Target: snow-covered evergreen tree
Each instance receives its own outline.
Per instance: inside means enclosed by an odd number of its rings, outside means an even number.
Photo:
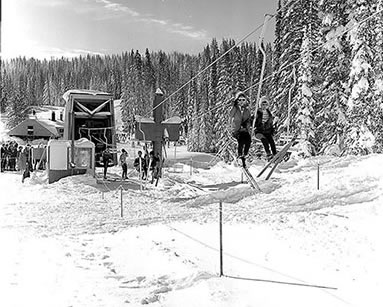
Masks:
[[[216,139],[217,127],[214,127],[216,111],[218,102],[218,68],[217,59],[219,55],[219,50],[217,40],[213,39],[210,46],[211,54],[211,62],[213,63],[209,71],[208,97],[208,108],[207,113],[208,117],[207,120],[209,121],[208,125],[210,133],[211,141],[210,145],[209,152],[216,152],[218,149],[216,143]]]
[[[345,2],[340,0],[321,0],[319,5],[321,20],[321,43],[325,46],[319,50],[319,71],[318,75],[320,79],[317,104],[315,109],[316,115],[316,146],[320,152],[324,151],[329,146],[336,144],[343,151],[343,141],[345,137],[346,115],[345,115],[347,103],[348,80],[350,69],[350,64],[351,50],[350,45],[344,33],[348,22],[348,16]]]
[[[232,79],[232,60],[230,54],[226,54],[220,61],[218,67],[218,73],[219,77],[217,87],[218,93],[217,97],[218,101],[217,105],[217,109],[214,114],[216,119],[215,125],[216,137],[217,135],[216,143],[218,150],[222,148],[227,142],[231,141],[232,137],[227,129],[229,121],[229,115],[232,105],[231,101],[233,96]],[[223,40],[220,49],[220,54],[223,54],[232,47],[229,45],[234,42],[228,42],[227,40]]]
[[[49,77],[47,77],[45,81],[43,92],[43,104],[46,105],[51,105],[52,98],[52,94],[51,83],[49,79]]]
[[[304,25],[303,20],[304,11],[302,5],[306,2],[310,2],[313,0],[302,1],[284,0],[280,12],[282,13],[277,15],[277,24],[279,25],[280,33],[276,34],[275,49],[281,52],[278,62],[278,71],[274,71],[276,83],[276,92],[271,96],[274,96],[274,102],[276,105],[276,112],[274,115],[280,119],[280,122],[285,122],[288,114],[288,100],[289,90],[293,81],[291,77],[292,65],[299,61],[301,52]],[[297,92],[295,89],[292,93],[292,105],[297,105]],[[296,108],[291,110],[291,117],[295,119]],[[292,125],[295,125],[295,121],[292,119]]]
[[[348,3],[350,12],[349,16],[350,24],[353,28],[349,33],[349,37],[352,48],[352,64],[349,79],[350,95],[349,93],[347,115],[349,122],[347,129],[347,139],[346,137],[347,152],[355,154],[365,154],[371,152],[374,144],[374,138],[372,134],[372,125],[373,85],[374,83],[372,66],[373,62],[373,52],[372,47],[374,36],[374,31],[371,20],[363,21],[374,13],[374,0],[349,0]]]
[[[311,32],[310,25],[308,25],[304,33],[301,51],[301,59],[299,67],[299,75],[298,79],[299,83],[299,102],[297,116],[297,125],[299,129],[302,140],[302,145],[301,149],[303,152],[304,156],[312,156],[315,152],[314,147],[312,143],[315,137],[314,126],[314,109],[315,101],[312,87],[313,83],[313,77],[312,72],[314,64],[312,50]]]
[[[197,85],[194,79],[190,84],[189,88],[188,97],[189,101],[188,103],[190,110],[190,115],[188,123],[189,124],[188,131],[188,151],[198,151],[200,144],[200,129],[199,122],[200,118],[198,116],[200,108],[197,97]]]
[[[373,21],[374,25],[375,40],[374,51],[373,67],[375,80],[373,90],[373,104],[372,108],[374,111],[372,114],[372,122],[373,130],[375,138],[375,143],[374,150],[381,153],[383,152],[383,0],[378,0],[377,4],[376,9],[377,14]]]

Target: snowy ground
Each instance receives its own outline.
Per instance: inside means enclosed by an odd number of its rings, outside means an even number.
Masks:
[[[185,165],[183,173],[166,173],[157,188],[149,184],[141,191],[137,180],[122,184],[123,217],[121,217],[121,191],[119,182],[99,184],[89,175],[66,178],[50,185],[46,184],[42,174],[22,184],[20,175],[12,173],[0,173],[1,196],[0,201],[0,306],[140,306],[145,304],[159,306],[383,306],[382,282],[383,234],[383,155],[372,155],[365,157],[322,157],[303,160],[291,160],[280,167],[269,181],[258,180],[263,193],[254,193],[247,184],[240,184],[241,173],[237,167],[220,163],[209,169],[194,169],[190,176],[190,167]],[[223,200],[223,270],[226,277],[219,277],[219,200]],[[261,170],[261,161],[249,167],[253,175]],[[317,191],[317,166],[319,162],[320,168],[320,189]],[[119,173],[117,166],[110,172]]]

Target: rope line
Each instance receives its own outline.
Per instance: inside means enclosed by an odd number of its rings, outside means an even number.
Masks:
[[[311,284],[303,280],[298,278],[281,272],[276,270],[229,253],[225,252],[224,251],[224,255],[233,259],[265,270],[292,280],[294,280],[297,282],[287,282],[272,280],[251,278],[246,278],[224,275],[226,277],[235,279],[250,280],[264,282],[276,283],[283,284],[299,286],[313,287],[318,288],[331,296],[344,303],[350,305],[345,300],[327,291],[328,290],[337,290],[337,288],[320,285]],[[166,215],[161,214],[152,217],[144,218],[140,218],[124,219],[124,223],[132,223],[139,224],[151,222],[166,222],[165,226],[171,230],[176,232],[194,242],[211,250],[215,252],[219,252],[219,249],[208,244],[170,225],[175,219],[185,217],[185,213],[178,213],[180,214]],[[149,212],[153,211],[153,208],[149,206],[145,201],[140,204]],[[122,185],[112,194],[117,194],[120,188],[126,191]],[[158,200],[155,196],[145,195],[146,197]],[[113,191],[106,186],[104,181],[103,183],[112,193]],[[111,205],[115,204],[105,199]],[[217,209],[217,212],[223,212],[223,210]]]

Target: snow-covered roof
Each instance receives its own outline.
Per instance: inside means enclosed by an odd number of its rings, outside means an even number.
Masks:
[[[135,119],[137,122],[146,123],[154,123],[154,119],[152,118],[144,117],[139,115],[135,115]]]
[[[87,95],[92,96],[102,95],[103,96],[111,96],[111,94],[109,93],[95,90],[79,89],[73,89],[65,92],[62,97],[66,101],[68,101],[70,95],[75,94]]]
[[[162,122],[162,123],[171,124],[181,124],[182,121],[180,117],[179,116],[175,116],[173,117],[172,117]]]
[[[175,116],[163,121],[162,123],[165,124],[180,124],[182,121],[180,117],[179,116]],[[152,118],[144,117],[136,114],[135,119],[137,122],[146,123],[154,123],[154,119]]]
[[[8,134],[11,136],[17,136],[21,137],[30,136],[28,133],[28,126],[34,126],[34,132],[33,137],[48,137],[55,136],[53,137],[59,136],[58,128],[60,127],[60,124],[55,122],[35,119],[33,118],[28,118],[10,130]]]

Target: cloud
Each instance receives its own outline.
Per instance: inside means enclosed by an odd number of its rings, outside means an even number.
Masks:
[[[110,10],[110,11],[119,13],[121,12],[133,17],[140,17],[140,13],[126,6],[119,3],[114,2],[107,0],[96,0],[97,3],[101,3],[105,9]]]
[[[105,20],[115,18],[130,16],[133,19],[130,21],[141,22],[147,24],[153,24],[163,26],[165,31],[172,33],[178,34],[189,38],[196,39],[205,39],[207,36],[207,32],[204,30],[195,30],[192,26],[188,26],[180,23],[171,22],[170,20],[159,19],[152,15],[146,15],[136,11],[121,3],[113,2],[110,0],[95,0],[95,2],[101,4],[104,10],[96,20]],[[109,11],[109,15],[105,13],[105,10]]]
[[[34,0],[33,4],[37,6],[49,7],[54,8],[58,7],[69,6],[73,4],[72,1],[60,0]]]
[[[198,31],[194,31],[178,29],[169,29],[170,32],[178,34],[195,39],[200,39],[202,40],[207,38],[207,32],[204,30]]]
[[[25,57],[29,58],[32,57],[43,60],[41,59],[62,58],[60,57],[68,58],[72,58],[77,57],[81,55],[97,55],[104,56],[105,54],[101,52],[94,51],[82,49],[72,49],[66,48],[64,49],[55,47],[43,46],[34,41],[24,42],[24,45],[13,45],[12,48],[3,48],[1,55],[2,59],[8,59],[15,58],[19,56]],[[28,48],[25,48],[25,45],[28,45]]]

